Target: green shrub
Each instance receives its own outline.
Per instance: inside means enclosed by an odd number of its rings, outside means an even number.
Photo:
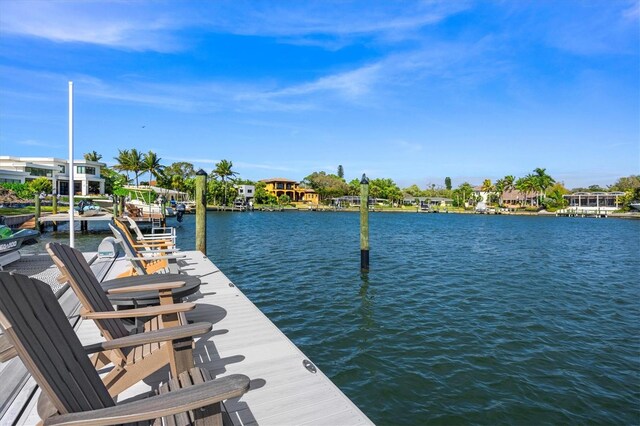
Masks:
[[[0,186],[13,191],[18,198],[24,199],[28,200],[33,198],[36,195],[32,188],[28,184],[18,183],[1,183]]]

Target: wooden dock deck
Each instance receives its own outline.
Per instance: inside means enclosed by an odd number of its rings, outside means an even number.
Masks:
[[[240,398],[225,402],[225,408],[234,425],[350,425],[373,424],[316,366],[314,373],[304,365],[310,361],[208,258],[196,251],[185,252],[189,258],[180,266],[185,273],[201,277],[202,285],[199,292],[188,298],[198,306],[186,317],[194,321],[208,321],[213,323],[213,331],[197,340],[194,352],[195,365],[208,369],[216,376],[240,373],[251,377],[251,390]],[[129,389],[119,396],[121,400],[154,390],[168,375],[167,367]],[[77,332],[84,345],[102,341],[99,332],[91,320],[80,321]],[[35,409],[35,403],[33,399],[16,424],[32,425],[40,420]],[[117,260],[111,267],[105,279],[114,278],[129,265],[124,261]]]

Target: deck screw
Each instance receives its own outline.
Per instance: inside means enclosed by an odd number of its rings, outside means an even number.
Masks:
[[[310,362],[311,361],[305,359],[304,361],[303,359],[303,366],[310,372],[315,374],[317,371],[317,369],[314,364]]]

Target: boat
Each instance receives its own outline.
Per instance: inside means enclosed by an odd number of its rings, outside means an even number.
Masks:
[[[130,194],[128,198],[127,203],[138,209],[144,215],[161,215],[163,200],[165,205],[164,212],[165,216],[171,217],[176,215],[175,211],[168,199],[167,193],[171,192],[171,190],[150,186],[125,186],[124,188],[128,190]]]
[[[101,208],[90,200],[81,200],[76,208],[79,214],[85,217],[89,217],[96,216],[101,214]]]
[[[7,225],[0,225],[0,256],[4,255],[10,252],[15,251],[21,248],[23,244],[28,244],[35,243],[40,235],[40,231],[23,229],[14,233]]]
[[[632,208],[630,209],[639,210],[640,210],[640,202],[633,202],[628,205]]]

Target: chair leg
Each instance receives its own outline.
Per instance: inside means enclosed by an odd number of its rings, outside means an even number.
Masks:
[[[101,352],[94,354],[90,359],[96,370],[98,370],[104,367],[112,362],[105,352]]]

